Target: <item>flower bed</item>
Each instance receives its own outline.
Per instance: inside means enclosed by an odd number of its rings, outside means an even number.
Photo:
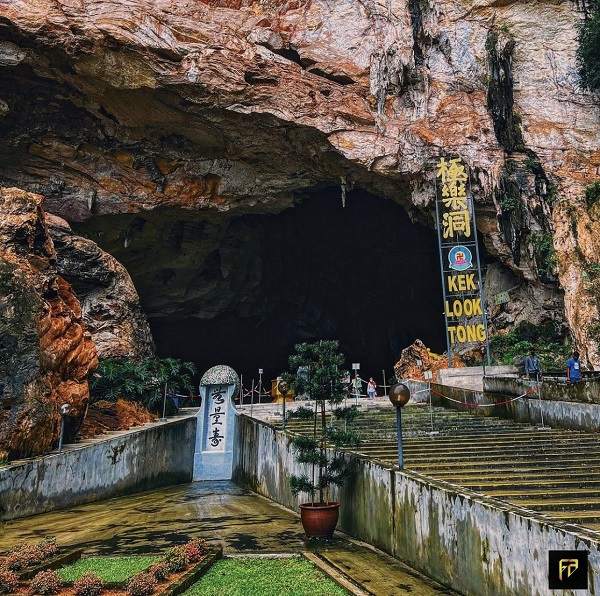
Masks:
[[[32,578],[39,572],[48,569],[55,569],[78,559],[82,553],[82,549],[59,549],[55,539],[51,537],[43,540],[38,543],[22,543],[17,545],[0,557],[0,573],[5,575],[9,572],[15,573],[21,581]],[[0,581],[0,594],[5,593]]]
[[[91,557],[66,566],[58,570],[46,569],[29,578],[20,577],[6,565],[12,561],[9,553],[4,559],[5,564],[0,569],[0,594],[24,594],[46,596],[56,595],[61,596],[176,596],[198,580],[201,576],[222,554],[222,550],[209,547],[203,540],[193,540],[183,545],[173,547],[161,557],[154,556],[134,557]]]

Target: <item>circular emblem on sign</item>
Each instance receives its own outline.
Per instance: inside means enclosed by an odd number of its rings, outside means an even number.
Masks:
[[[472,264],[472,254],[469,248],[459,245],[452,248],[448,253],[448,257],[450,268],[454,270],[461,271],[471,268]]]

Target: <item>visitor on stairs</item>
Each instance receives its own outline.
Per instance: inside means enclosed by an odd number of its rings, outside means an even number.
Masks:
[[[524,364],[524,371],[527,378],[532,379],[539,380],[541,372],[539,359],[534,350],[532,349],[530,353],[526,358]]]
[[[578,352],[574,350],[572,357],[568,360],[567,365],[567,383],[579,383],[581,380],[581,371],[580,356]]]
[[[367,392],[368,398],[373,399],[376,397],[376,392],[377,386],[373,378],[371,376],[370,378],[367,387]]]

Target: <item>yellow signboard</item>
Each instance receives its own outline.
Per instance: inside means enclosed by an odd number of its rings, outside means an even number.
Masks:
[[[454,347],[485,344],[487,349],[487,325],[482,297],[482,286],[473,201],[469,194],[469,176],[467,168],[460,158],[451,158],[441,157],[437,165],[436,177],[438,193],[436,200],[437,225],[444,299],[444,314],[446,323],[449,356],[450,358]]]

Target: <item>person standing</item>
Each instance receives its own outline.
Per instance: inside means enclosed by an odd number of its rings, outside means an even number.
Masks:
[[[580,356],[578,351],[574,351],[571,358],[567,361],[567,383],[572,384],[581,382],[581,371]]]
[[[357,373],[355,376],[353,382],[353,392],[356,399],[357,399],[361,396],[362,386],[361,380]]]
[[[376,397],[376,392],[377,386],[373,378],[371,376],[367,385],[367,392],[368,398],[373,399]]]
[[[524,371],[527,378],[532,379],[539,380],[541,373],[540,364],[539,359],[534,349],[532,349],[529,354],[526,358],[524,364]]]

